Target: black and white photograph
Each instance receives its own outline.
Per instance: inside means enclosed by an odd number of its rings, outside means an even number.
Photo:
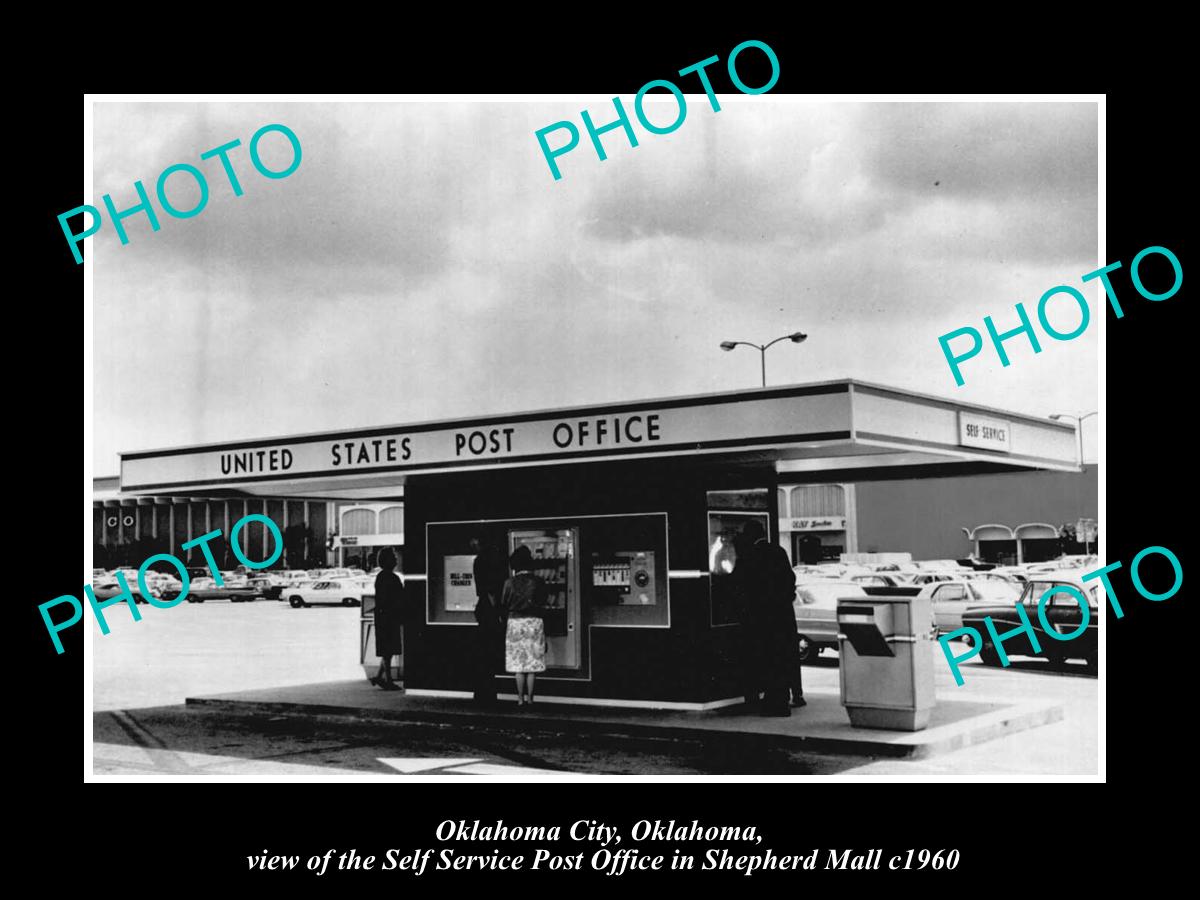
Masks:
[[[707,92],[694,72],[635,96],[90,96],[90,199],[63,224],[63,255],[80,254],[90,303],[90,596],[46,608],[47,642],[82,629],[87,662],[89,781],[608,781],[644,777],[960,781],[985,777],[1104,781],[1104,634],[1115,618],[1104,584],[1102,334],[1109,305],[1104,270],[1102,96],[809,96],[760,90],[772,71],[762,47],[745,47],[744,85],[722,55]],[[1170,291],[1174,256],[1153,250],[1134,264],[1148,293]],[[1123,280],[1122,303],[1142,302]]]

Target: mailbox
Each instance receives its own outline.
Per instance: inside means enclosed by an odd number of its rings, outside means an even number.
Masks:
[[[926,727],[935,702],[932,644],[932,609],[928,597],[906,596],[869,596],[840,599],[837,606],[841,700],[854,727],[916,731]]]

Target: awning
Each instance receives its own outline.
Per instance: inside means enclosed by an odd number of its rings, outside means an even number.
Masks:
[[[408,477],[425,474],[671,457],[701,457],[773,463],[781,481],[802,481],[815,472],[844,471],[846,478],[1038,469],[1077,471],[1075,425],[849,380],[813,384],[511,414],[121,453],[121,493],[168,495],[217,491],[265,496],[301,496],[339,499],[396,494]]]

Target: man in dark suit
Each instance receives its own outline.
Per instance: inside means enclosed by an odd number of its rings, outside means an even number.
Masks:
[[[769,716],[790,716],[788,703],[789,689],[799,692],[799,664],[796,627],[793,604],[795,593],[795,577],[786,550],[768,541],[761,524],[753,519],[743,527],[735,571],[744,614],[742,627],[749,688],[747,698],[763,693],[760,713]],[[805,705],[801,697],[796,705]]]
[[[499,600],[508,571],[505,559],[490,542],[472,539],[471,548],[476,555],[473,564],[473,577],[477,599],[474,613],[478,627],[475,660],[475,683],[474,698],[477,702],[487,704],[496,702],[495,674],[501,671],[504,642],[503,622],[499,610]]]

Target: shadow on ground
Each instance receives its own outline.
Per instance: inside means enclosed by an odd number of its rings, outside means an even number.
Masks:
[[[717,737],[704,741],[561,734],[516,734],[482,729],[423,724],[359,722],[328,717],[236,715],[194,707],[172,706],[96,713],[93,717],[94,741],[99,745],[121,745],[146,749],[150,758],[160,755],[202,754],[214,757],[328,767],[330,774],[392,773],[396,770],[379,761],[388,758],[483,758],[514,767],[600,775],[701,774],[727,775],[750,774],[795,775],[830,774],[869,762],[871,758],[808,756],[768,746],[766,739]],[[222,775],[219,771],[205,772],[202,762],[194,764],[195,774]],[[178,762],[168,771],[182,775]]]

